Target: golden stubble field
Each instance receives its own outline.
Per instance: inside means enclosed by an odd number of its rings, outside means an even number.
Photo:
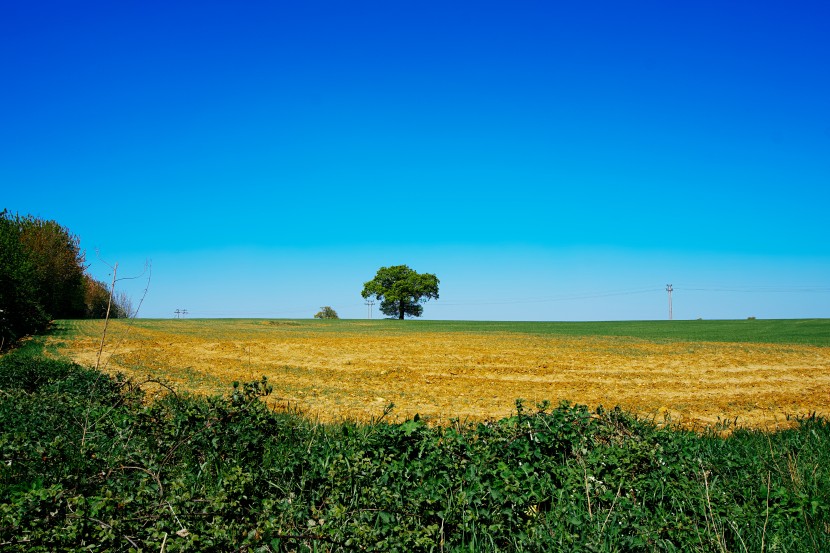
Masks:
[[[229,393],[233,381],[250,381],[266,375],[275,388],[268,402],[277,405],[289,404],[322,421],[377,419],[389,403],[394,403],[393,421],[419,414],[438,424],[454,419],[479,420],[509,416],[518,397],[529,407],[546,399],[556,406],[562,400],[594,406],[619,407],[639,414],[698,428],[736,417],[739,425],[771,429],[788,425],[787,415],[830,414],[830,347],[749,343],[661,342],[622,337],[574,337],[502,332],[496,333],[414,331],[350,321],[175,320],[167,321],[111,321],[101,364],[110,372],[120,371],[140,381],[148,377],[165,379],[179,389],[201,394]],[[50,347],[80,363],[94,366],[103,326],[103,321],[64,321],[59,332],[48,338]]]

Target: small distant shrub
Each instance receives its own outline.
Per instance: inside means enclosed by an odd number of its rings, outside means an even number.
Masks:
[[[756,320],[756,317],[754,316],[751,316],[747,317],[747,320]]]
[[[334,309],[329,306],[323,306],[319,312],[314,315],[314,318],[321,319],[340,319],[337,313]]]

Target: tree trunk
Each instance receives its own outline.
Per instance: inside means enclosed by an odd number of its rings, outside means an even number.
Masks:
[[[403,300],[402,299],[399,303],[399,319],[403,321],[405,312],[404,314],[405,305]]]

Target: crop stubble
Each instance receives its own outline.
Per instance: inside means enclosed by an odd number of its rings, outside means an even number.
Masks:
[[[609,408],[615,406],[663,421],[667,417],[686,426],[700,427],[736,417],[739,425],[766,428],[788,425],[786,415],[830,414],[830,347],[749,343],[661,342],[622,337],[578,337],[513,333],[361,331],[354,323],[334,332],[322,325],[297,325],[272,321],[193,321],[112,321],[104,357],[107,371],[120,371],[140,380],[148,376],[165,378],[181,389],[203,394],[227,393],[232,382],[258,379],[264,374],[274,386],[273,402],[293,405],[325,422],[347,418],[365,420],[379,416],[390,402],[394,403],[393,419],[403,419],[418,414],[440,424],[453,418],[478,420],[508,416],[518,398],[524,398],[529,407],[546,399],[555,405],[561,400]],[[94,365],[102,322],[73,321],[70,335],[52,338],[59,351],[81,363]]]

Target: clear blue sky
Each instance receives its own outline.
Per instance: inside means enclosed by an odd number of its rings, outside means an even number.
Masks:
[[[360,289],[381,265],[407,264],[441,279],[441,298],[425,306],[425,319],[554,320],[666,319],[666,283],[673,283],[675,318],[830,317],[830,2],[291,2],[16,2],[3,5],[0,27],[0,207],[57,220],[80,236],[95,275],[105,279],[109,271],[94,253],[133,276],[149,258],[154,271],[141,315],[167,318],[178,307],[196,316],[310,317],[321,305],[332,305],[344,318],[366,317]],[[138,296],[140,281],[126,281],[125,289]]]

